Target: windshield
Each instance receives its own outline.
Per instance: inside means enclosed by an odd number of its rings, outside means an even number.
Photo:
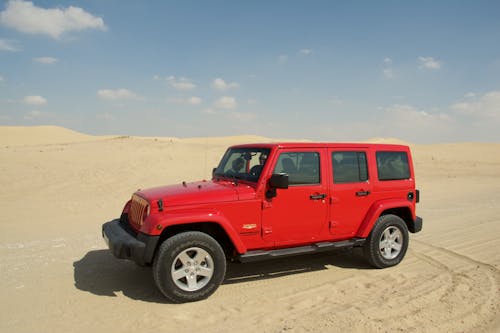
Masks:
[[[227,150],[219,165],[215,170],[214,175],[216,177],[225,177],[249,181],[253,182],[257,182],[269,155],[269,149],[263,148],[233,148]]]

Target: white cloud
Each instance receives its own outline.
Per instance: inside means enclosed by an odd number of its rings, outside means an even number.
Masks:
[[[33,2],[20,0],[12,0],[8,2],[4,11],[0,12],[0,23],[17,31],[30,34],[44,34],[56,39],[60,38],[62,34],[72,31],[80,31],[88,29],[92,29],[107,30],[102,18],[93,15],[78,7],[56,8],[47,9],[35,6]]]
[[[206,108],[199,111],[203,114],[212,115],[218,114],[219,113],[215,110],[211,108]]]
[[[288,55],[279,55],[277,59],[278,63],[278,64],[283,65],[287,63],[288,61]]]
[[[30,96],[25,96],[23,100],[24,103],[30,105],[35,105],[39,106],[47,104],[47,99],[41,96],[36,95],[32,95]]]
[[[127,89],[102,89],[97,91],[97,96],[100,98],[104,100],[118,101],[119,100],[137,100],[141,98],[135,93]]]
[[[257,104],[257,100],[253,99],[248,99],[247,102],[248,105],[253,105]]]
[[[36,57],[38,58],[33,58],[33,61],[37,63],[44,64],[54,64],[58,62],[59,61],[57,58],[51,57]]]
[[[253,120],[257,118],[257,114],[250,112],[242,112],[232,111],[226,112],[222,111],[218,111],[212,108],[208,108],[201,110],[200,113],[210,116],[215,116],[220,117],[234,121],[244,122]]]
[[[180,98],[178,97],[168,98],[167,102],[174,104],[187,105],[199,105],[202,103],[202,99],[200,97],[194,96],[192,96],[188,98]]]
[[[235,82],[227,83],[221,78],[217,78],[213,80],[212,85],[213,89],[221,91],[226,91],[230,89],[237,88],[239,87],[239,84]]]
[[[397,137],[416,142],[442,142],[462,140],[469,141],[498,141],[500,137],[498,130],[500,126],[500,91],[492,91],[483,94],[473,93],[468,93],[460,100],[443,109],[420,109],[414,106],[397,104],[384,108],[375,123],[381,127],[376,130],[383,135]],[[369,133],[372,123],[367,122],[366,127],[367,134]],[[380,136],[379,133],[372,136]]]
[[[36,118],[38,118],[43,114],[39,111],[35,110],[30,112],[23,117],[26,120],[32,120]]]
[[[298,52],[299,55],[306,56],[307,56],[313,53],[312,49],[303,48],[305,49],[300,49]]]
[[[168,79],[167,80],[172,87],[178,90],[184,91],[188,90],[192,90],[196,88],[196,85],[193,83],[187,78],[182,77],[178,78],[174,76],[170,76],[166,78]]]
[[[480,96],[473,94],[469,93],[465,96],[468,100],[460,101],[452,105],[451,109],[457,113],[462,115],[471,116],[477,119],[487,120],[500,121],[500,91],[492,91]]]
[[[23,119],[28,120],[34,120],[43,116],[43,114],[42,112],[37,110],[34,110],[30,112],[23,116]]]
[[[228,115],[232,118],[238,121],[248,121],[253,120],[256,118],[256,114],[252,113],[242,112],[232,112]]]
[[[373,113],[363,120],[351,120],[346,122],[322,123],[318,125],[318,132],[322,133],[326,136],[334,136],[346,141],[350,141],[365,140],[369,138],[396,138],[411,142],[427,143],[434,142],[444,142],[452,140],[461,132],[458,129],[460,125],[455,117],[448,110],[430,109],[421,109],[413,105],[401,104],[394,104],[389,106],[376,108]]]
[[[46,119],[53,119],[55,118],[53,113],[48,112],[44,112],[37,110],[32,110],[24,115],[23,118],[25,120],[30,121],[34,121],[42,119],[48,120]]]
[[[237,107],[237,103],[235,98],[233,97],[225,96],[220,97],[215,103],[215,107],[221,109],[225,109],[229,110],[234,109]]]
[[[460,132],[462,139],[473,141],[490,141],[499,142],[500,136],[498,129],[500,128],[500,91],[492,91],[482,94],[466,94],[465,98],[451,105],[450,108],[455,117],[461,121],[461,130]]]
[[[193,105],[200,105],[202,103],[202,99],[201,98],[196,96],[193,96],[188,99],[188,104]]]
[[[415,122],[430,121],[430,122],[442,120],[446,120],[450,119],[449,115],[442,113],[432,114],[426,111],[417,109],[413,106],[407,105],[402,105],[396,104],[392,106],[385,109],[388,114],[396,119],[403,119],[407,121],[411,124]]]
[[[387,57],[386,56],[383,60],[384,67],[383,70],[383,75],[386,79],[390,79],[393,78],[394,75],[392,67],[393,60],[391,58]]]
[[[440,61],[436,60],[432,57],[425,57],[421,56],[419,57],[418,57],[417,61],[419,64],[419,68],[422,69],[437,70],[441,68],[442,64]]]
[[[385,78],[389,79],[393,78],[393,72],[392,68],[384,68],[383,70],[383,74]]]
[[[21,50],[20,49],[17,42],[12,40],[0,39],[0,51],[16,52]]]

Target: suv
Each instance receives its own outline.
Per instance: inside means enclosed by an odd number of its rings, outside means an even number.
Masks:
[[[423,220],[415,214],[415,206],[419,199],[419,191],[415,189],[414,169],[409,147],[403,145],[330,143],[272,143],[238,145],[228,148],[210,180],[138,190],[125,205],[120,218],[103,224],[102,235],[115,257],[132,260],[140,265],[151,265],[157,287],[171,302],[189,302],[206,298],[214,292],[225,278],[226,260],[246,262],[345,248],[362,247],[367,260],[373,267],[382,268],[397,265],[404,257],[408,247],[409,233],[420,232]]]

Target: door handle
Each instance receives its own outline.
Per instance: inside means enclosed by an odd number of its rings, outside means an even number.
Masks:
[[[356,191],[356,196],[360,197],[361,196],[368,196],[370,193],[370,191],[358,191],[357,193]]]
[[[313,200],[321,200],[326,198],[326,194],[313,194],[315,195],[310,195],[310,199]]]

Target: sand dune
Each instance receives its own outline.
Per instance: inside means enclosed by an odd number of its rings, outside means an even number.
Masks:
[[[177,138],[95,137],[56,127],[24,128],[0,127],[0,281],[0,332],[194,332],[395,332],[500,332],[500,144],[469,143],[438,145],[412,145],[421,199],[417,213],[424,218],[424,229],[420,234],[412,235],[408,255],[398,267],[381,270],[370,269],[357,252],[325,254],[243,265],[231,263],[225,282],[210,299],[192,304],[174,305],[166,303],[155,287],[150,269],[114,259],[108,252],[100,235],[100,224],[117,216],[134,189],[158,185],[207,178],[228,144],[270,140],[254,136],[181,139]],[[386,142],[393,139],[376,139]]]
[[[68,129],[56,126],[16,127],[18,126],[1,126],[0,135],[0,145],[3,146],[39,145],[54,144],[59,144],[77,142],[81,142],[95,140],[95,137],[87,135]]]

